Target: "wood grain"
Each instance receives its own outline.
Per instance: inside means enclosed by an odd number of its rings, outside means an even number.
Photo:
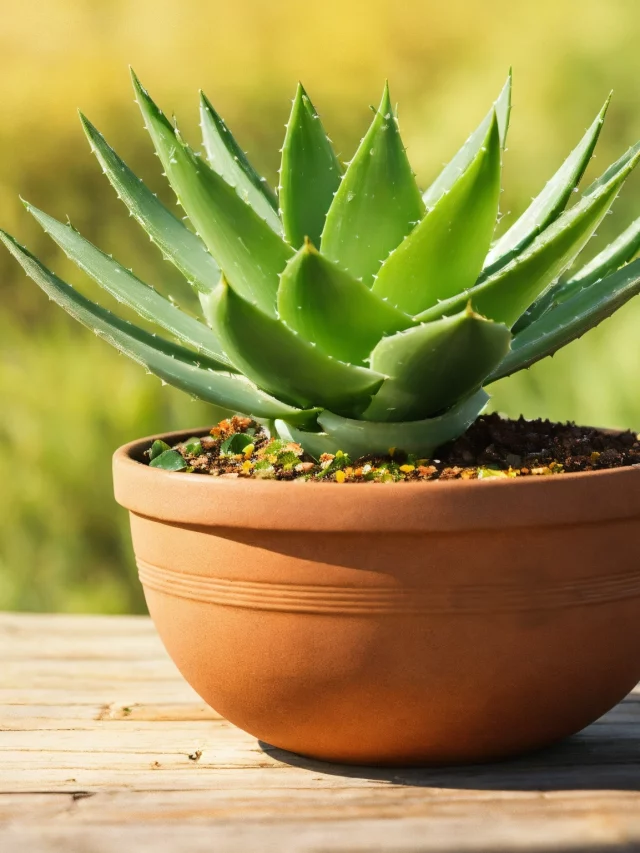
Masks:
[[[640,849],[640,694],[636,690],[623,703],[581,734],[552,749],[516,761],[464,768],[384,769],[332,766],[291,755],[259,742],[222,719],[185,684],[166,655],[148,619],[0,614],[0,852],[5,853],[109,853],[122,850],[161,853],[250,853],[254,851],[307,853],[455,851],[623,850]]]

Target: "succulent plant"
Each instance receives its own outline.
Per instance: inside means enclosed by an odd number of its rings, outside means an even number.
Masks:
[[[485,385],[534,364],[584,333],[640,291],[640,260],[628,264],[640,246],[640,219],[582,269],[567,273],[605,215],[640,156],[640,144],[630,149],[565,210],[593,154],[608,105],[608,100],[564,163],[524,213],[496,240],[502,161],[510,115],[511,75],[485,118],[427,190],[420,193],[403,145],[387,85],[372,121],[352,160],[343,167],[305,90],[299,85],[285,136],[277,195],[255,171],[207,97],[201,95],[201,119],[206,157],[193,151],[133,75],[136,98],[164,171],[192,228],[172,213],[127,167],[88,120],[81,116],[83,127],[103,170],[132,215],[198,294],[205,322],[191,316],[83,238],[71,225],[61,223],[29,204],[25,205],[60,248],[112,296],[167,333],[164,338],[133,324],[94,303],[53,274],[6,233],[1,238],[36,283],[73,316],[168,383],[202,399],[266,423],[274,435],[299,442],[312,455],[341,450],[355,457],[396,448],[423,455],[463,433],[487,404]]]

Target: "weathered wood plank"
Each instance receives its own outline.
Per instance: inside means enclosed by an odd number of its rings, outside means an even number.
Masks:
[[[161,704],[170,705],[199,700],[197,694],[184,682],[180,680],[159,682],[123,683],[100,682],[99,680],[76,683],[71,675],[65,688],[63,681],[54,681],[45,687],[37,683],[32,687],[0,688],[0,706],[33,704],[63,706],[67,701],[70,705],[99,703],[106,704],[116,703],[128,707],[138,704]]]
[[[0,635],[14,638],[39,636],[45,638],[55,637],[60,638],[72,636],[79,636],[85,639],[102,635],[107,637],[124,636],[156,636],[152,623],[146,616],[121,616],[117,617],[94,615],[22,613],[3,612],[1,616]]]
[[[254,738],[222,719],[186,728],[182,725],[163,726],[161,741],[158,737],[158,727],[141,728],[140,723],[123,721],[115,728],[107,721],[90,730],[48,730],[0,731],[0,759],[5,767],[9,753],[34,752],[44,756],[50,753],[73,752],[89,755],[94,753],[115,752],[123,754],[128,752],[143,753],[160,746],[164,752],[185,751],[185,730],[188,738],[192,732],[207,743],[207,747],[216,750],[246,746],[261,752]],[[640,761],[640,731],[636,724],[595,725],[552,750],[547,750],[515,763],[519,766],[532,767],[552,761],[554,766],[580,760],[582,764],[598,762],[601,758],[623,762]]]
[[[120,752],[132,752],[143,753],[161,747],[163,752],[184,751],[194,737],[207,741],[212,747],[246,745],[257,746],[254,738],[223,720],[207,721],[188,724],[178,724],[163,728],[162,738],[159,742],[157,724],[136,722],[132,723],[124,720],[100,722],[95,729],[54,730],[0,731],[0,763],[4,764],[4,760],[9,752],[37,752],[43,754],[71,751],[85,753]]]
[[[108,721],[114,723],[119,721],[149,723],[156,731],[158,722],[170,723],[174,726],[179,723],[192,723],[222,719],[218,713],[202,702],[186,702],[178,704],[147,704],[137,703],[127,707],[119,703],[96,704],[56,705],[20,704],[0,705],[0,729],[9,730],[53,729],[58,730],[85,728],[89,730],[100,727],[101,722]],[[640,702],[629,697],[593,724],[590,731],[596,733],[601,725],[640,724]]]
[[[638,788],[638,766],[603,765],[598,766],[597,773],[587,774],[579,767],[561,767],[549,772],[548,768],[537,768],[524,773],[511,772],[506,776],[494,773],[478,774],[466,778],[462,776],[423,777],[410,771],[399,772],[394,782],[378,777],[341,776],[337,767],[336,775],[296,768],[274,772],[273,766],[224,767],[205,768],[200,772],[177,773],[176,768],[108,769],[18,769],[12,770],[10,787],[5,789],[0,775],[0,793],[100,791],[107,789],[121,789],[131,793],[180,790],[186,792],[197,790],[209,791],[222,788],[226,790],[245,790],[249,788],[275,789],[281,791],[283,802],[288,796],[286,791],[310,786],[320,791],[329,788],[352,788],[369,787],[385,791],[393,784],[421,789],[440,786],[456,790],[500,792],[514,790],[543,792],[552,791],[584,791],[589,795],[595,790],[632,791]]]
[[[68,661],[76,660],[117,661],[132,660],[131,650],[133,642],[137,648],[135,661],[150,660],[167,661],[166,654],[158,637],[151,634],[132,633],[131,635],[117,635],[113,637],[103,634],[88,636],[70,634],[64,637],[53,636],[44,643],[41,635],[13,635],[9,638],[0,632],[0,652],[4,661],[44,661],[58,659]]]
[[[503,764],[461,768],[365,768],[330,766],[265,746],[220,718],[184,683],[166,655],[147,618],[45,616],[0,614],[0,850],[4,853],[44,853],[129,850],[174,853],[271,851],[300,853],[386,851],[405,853],[435,850],[605,850],[640,848],[640,695],[638,691],[580,735],[551,750]]]
[[[106,682],[112,681],[136,683],[140,680],[175,680],[178,674],[175,666],[163,651],[162,656],[139,659],[133,659],[130,654],[119,659],[86,659],[78,657],[64,658],[56,657],[28,660],[3,660],[2,672],[0,672],[0,687],[9,687],[20,686],[28,677],[30,685],[40,679],[56,680],[68,679],[71,671],[78,682],[89,681],[103,676]]]
[[[160,704],[134,704],[129,707],[116,702],[106,704],[68,705],[43,705],[21,704],[0,706],[0,731],[65,730],[101,730],[107,722],[112,730],[116,730],[118,726],[124,724],[124,729],[141,728],[149,728],[157,732],[159,723],[171,723],[171,728],[197,726],[222,719],[220,715],[204,703]]]
[[[3,853],[48,853],[52,851],[104,851],[129,850],[168,853],[187,850],[191,853],[244,853],[255,851],[262,853],[343,853],[347,851],[397,853],[424,853],[428,851],[550,850],[597,851],[634,848],[625,845],[628,839],[637,836],[640,822],[637,816],[629,815],[613,820],[606,814],[569,815],[543,821],[536,817],[516,817],[498,815],[493,810],[480,817],[455,816],[442,818],[405,816],[395,819],[390,818],[283,821],[276,816],[258,822],[242,819],[231,820],[218,818],[204,821],[164,822],[107,827],[99,824],[93,826],[75,825],[68,821],[35,826],[10,827],[5,833]]]
[[[202,774],[206,771],[246,770],[268,768],[278,772],[293,773],[292,767],[275,762],[273,753],[263,751],[257,746],[238,744],[221,744],[209,749],[197,738],[185,743],[183,750],[164,751],[162,747],[144,752],[93,752],[65,751],[41,753],[37,751],[3,752],[1,756],[0,790],[11,791],[14,780],[23,779],[28,767],[30,778],[41,771],[51,772],[47,778],[65,783],[67,777],[96,779],[95,773],[102,773],[104,784],[109,784],[113,772],[121,770],[133,771],[142,774],[148,771],[172,769]],[[572,788],[604,788],[598,781],[601,773],[617,774],[628,781],[624,785],[638,785],[638,760],[626,759],[622,750],[616,750],[616,754],[567,756],[566,764],[549,765],[543,762],[501,772],[471,771],[465,774],[444,775],[400,769],[389,777],[373,773],[365,775],[367,779],[416,785],[478,787],[488,784],[500,789],[513,785],[543,789],[569,784]],[[199,751],[201,755],[199,760],[191,760]],[[575,758],[581,759],[577,768]],[[153,789],[153,780],[148,781]],[[303,773],[309,772],[302,766]]]
[[[0,790],[0,795],[11,793],[46,792],[60,794],[87,791],[121,790],[132,793],[166,791],[223,790],[229,791],[253,789],[277,790],[283,792],[282,797],[286,799],[288,790],[311,786],[319,791],[328,788],[373,788],[386,790],[390,784],[377,778],[343,776],[319,771],[312,773],[303,768],[287,768],[285,772],[275,772],[272,763],[265,766],[237,766],[232,767],[221,765],[198,772],[177,773],[175,767],[146,767],[142,770],[128,769],[97,769],[75,768],[71,771],[63,769],[37,769],[25,768],[11,770],[11,790]]]
[[[319,798],[317,787],[300,787],[287,790],[286,804],[282,802],[278,788],[233,789],[215,788],[211,790],[141,792],[133,799],[130,792],[118,790],[59,794],[12,794],[0,796],[0,819],[15,817],[19,808],[37,805],[54,814],[68,810],[72,802],[83,801],[74,808],[74,823],[134,823],[142,819],[146,821],[179,820],[190,818],[206,819],[220,816],[222,810],[226,815],[243,814],[248,819],[270,816],[277,810],[282,816],[298,819],[315,813],[326,818],[338,818],[346,815],[362,817],[378,815],[392,817],[410,813],[415,816],[486,815],[486,807],[493,804],[497,811],[515,816],[542,813],[546,816],[584,815],[596,812],[609,813],[613,805],[623,813],[638,815],[640,793],[586,792],[554,792],[544,795],[534,791],[514,792],[461,791],[453,789],[424,789],[399,786],[391,786],[383,790],[378,787],[327,787]]]

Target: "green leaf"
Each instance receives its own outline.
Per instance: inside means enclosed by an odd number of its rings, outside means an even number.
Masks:
[[[265,180],[255,170],[229,130],[204,93],[200,91],[200,105],[201,125],[204,145],[209,163],[215,172],[225,179],[237,192],[244,201],[251,206],[260,217],[265,220],[278,235],[283,233],[282,223],[277,213],[278,202],[274,193]]]
[[[489,397],[483,389],[440,416],[420,421],[397,423],[377,423],[344,418],[328,411],[323,411],[317,420],[325,432],[306,432],[280,420],[275,421],[277,431],[280,436],[298,443],[317,460],[323,452],[334,454],[341,450],[354,460],[369,455],[379,456],[389,454],[390,448],[424,457],[430,457],[438,447],[461,436],[480,414],[487,404]]]
[[[201,292],[209,292],[219,280],[220,272],[216,263],[201,240],[170,212],[118,156],[95,127],[80,113],[81,121],[92,150],[113,187],[132,215],[162,252],[166,259],[170,260],[192,285]]]
[[[613,272],[634,258],[640,249],[640,218],[638,218],[610,244],[564,283],[562,296],[565,297],[580,289],[591,285]]]
[[[465,172],[480,150],[487,136],[494,114],[497,118],[499,130],[501,147],[505,147],[511,108],[512,75],[510,70],[507,80],[494,104],[478,127],[470,136],[451,161],[444,168],[436,179],[423,195],[423,201],[428,208],[433,207],[443,194],[449,191],[456,182],[461,174]]]
[[[570,278],[551,287],[540,296],[518,321],[514,327],[516,333],[521,331],[555,305],[565,301],[580,290],[589,287],[633,259],[640,249],[640,218],[638,218],[615,240]]]
[[[488,254],[485,263],[485,278],[492,274],[505,265],[535,239],[564,209],[572,193],[580,181],[595,149],[609,104],[611,96],[609,96],[602,109],[577,146],[527,209],[496,243]]]
[[[305,407],[318,406],[330,406],[341,413],[358,414],[369,404],[371,396],[379,387],[384,378],[365,368],[349,365],[325,355],[312,343],[308,343],[280,321],[268,316],[236,294],[223,279],[215,293],[216,300],[211,319],[226,351],[236,362],[241,371],[260,387],[293,404]]]
[[[488,380],[492,382],[521,370],[550,355],[579,337],[615,312],[630,299],[640,292],[640,259],[631,263],[588,288],[578,292],[566,301],[552,308],[513,338],[511,351]]]
[[[372,291],[407,313],[416,314],[471,287],[476,281],[495,230],[500,194],[501,156],[498,122],[495,113],[476,155],[466,169],[434,205],[411,233],[381,266]]]
[[[192,455],[200,455],[203,450],[201,442],[198,437],[193,436],[184,442],[184,450],[188,453]]]
[[[152,444],[150,449],[147,452],[150,460],[154,460],[155,458],[159,456],[166,451],[171,449],[169,445],[165,442],[161,440],[155,440]]]
[[[308,241],[290,261],[282,275],[278,295],[279,317],[304,339],[313,342],[326,353],[350,364],[362,364],[382,337],[412,326],[412,319],[373,294],[369,288],[320,254]]]
[[[504,358],[509,349],[511,335],[506,326],[488,321],[468,308],[461,314],[418,326],[382,340],[373,351],[371,358],[372,369],[388,377],[363,415],[364,420],[381,422],[392,421],[410,421],[434,416],[479,389],[482,383]]]
[[[181,471],[188,467],[187,463],[179,452],[171,449],[165,451],[158,456],[152,459],[149,463],[150,467],[158,468],[162,470],[171,471]]]
[[[279,200],[286,238],[296,248],[301,247],[306,236],[316,245],[320,245],[320,240],[327,214],[341,180],[342,169],[318,114],[301,84],[299,82],[282,150]]]
[[[388,86],[386,84],[380,106],[370,127],[348,167],[328,212],[321,242],[322,253],[369,286],[388,254],[399,245],[423,215],[425,209],[399,133],[398,124],[391,105]]]
[[[47,233],[79,267],[115,298],[133,309],[143,318],[165,329],[182,341],[194,347],[201,353],[215,360],[217,369],[235,370],[222,350],[216,335],[207,326],[186,314],[116,261],[85,239],[73,227],[61,223],[28,203],[24,202],[25,206]]]
[[[289,422],[312,423],[318,410],[305,411],[291,407],[258,390],[242,377],[201,369],[202,359],[184,348],[163,340],[124,320],[92,302],[56,276],[8,234],[0,230],[0,238],[38,286],[71,315],[113,346],[168,383],[200,399],[249,416],[269,419],[286,418]]]
[[[597,194],[601,191],[602,187],[608,184],[619,175],[624,172],[628,172],[630,164],[637,161],[638,156],[640,153],[640,141],[628,149],[621,157],[605,170],[605,172],[596,179],[584,190],[583,195],[585,197]]]
[[[220,455],[234,455],[241,454],[248,446],[253,444],[255,440],[254,436],[248,435],[244,433],[235,433],[223,441],[220,447]]]
[[[177,130],[169,122],[133,74],[133,81],[137,99],[150,134],[167,176],[184,210],[227,278],[242,295],[273,316],[279,276],[293,251],[237,193],[235,189],[214,171],[183,142]]]
[[[640,159],[640,147],[636,146],[637,150],[630,156],[629,152],[605,173],[607,180],[599,179],[577,204],[561,215],[525,250],[498,273],[455,298],[447,300],[420,314],[417,319],[424,322],[462,310],[466,301],[471,300],[474,308],[479,313],[511,327],[541,293],[569,267],[591,237],[611,206],[623,183]]]

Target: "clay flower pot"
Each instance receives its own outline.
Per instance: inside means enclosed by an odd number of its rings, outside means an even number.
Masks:
[[[218,479],[202,475],[164,472],[142,464],[151,437],[120,448],[114,456],[115,498],[130,511],[134,546],[149,609],[166,648],[185,678],[210,705],[239,727],[270,744],[308,756],[343,763],[408,764],[485,761],[542,747],[581,729],[619,702],[640,678],[640,470],[633,468],[523,479],[356,485]],[[170,443],[195,433],[165,435]]]

